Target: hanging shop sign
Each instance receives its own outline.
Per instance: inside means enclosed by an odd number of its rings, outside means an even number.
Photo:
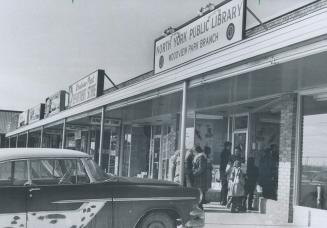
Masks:
[[[18,127],[20,127],[24,126],[28,124],[28,115],[29,111],[27,110],[19,114],[18,121]]]
[[[45,102],[45,106],[44,117],[46,118],[52,115],[60,112],[64,110],[65,108],[65,99],[66,91],[61,90],[54,94],[46,98]]]
[[[69,131],[73,131],[75,132],[80,131],[80,132],[84,131],[88,131],[89,129],[89,127],[85,126],[77,125],[67,124],[66,126],[66,130]]]
[[[112,119],[106,118],[104,120],[104,126],[119,127],[121,123],[121,120],[116,119]],[[91,124],[96,125],[100,125],[101,123],[101,117],[91,117],[90,122]]]
[[[69,89],[70,99],[69,106],[72,107],[102,95],[103,94],[104,82],[104,72],[103,70],[99,70],[81,79],[75,83],[70,86]]]
[[[42,103],[34,107],[29,109],[28,122],[30,124],[37,121],[42,119],[44,118],[44,114],[45,104]]]
[[[245,28],[245,14],[246,0],[233,0],[221,5],[216,6],[214,10],[206,14],[200,18],[179,29],[171,34],[155,42],[154,64],[155,74],[179,65],[216,50],[239,41],[243,39]]]

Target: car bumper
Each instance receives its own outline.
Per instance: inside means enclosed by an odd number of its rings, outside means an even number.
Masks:
[[[190,212],[190,219],[186,222],[184,227],[187,228],[199,228],[204,227],[205,223],[205,216],[204,211],[197,206],[194,206],[192,210]]]

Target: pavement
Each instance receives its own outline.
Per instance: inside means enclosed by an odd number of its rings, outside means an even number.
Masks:
[[[302,228],[307,226],[297,226],[293,224],[272,224],[267,215],[261,214],[256,211],[250,211],[243,213],[231,213],[229,209],[216,203],[212,203],[204,205],[205,215],[205,228],[278,228]],[[327,227],[325,223],[323,227]]]

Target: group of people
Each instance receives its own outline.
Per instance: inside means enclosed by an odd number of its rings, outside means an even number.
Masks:
[[[255,161],[253,157],[248,158],[246,172],[241,168],[241,164],[244,163],[244,159],[241,155],[241,148],[236,147],[232,156],[231,151],[232,144],[229,142],[224,142],[224,148],[221,154],[220,172],[221,186],[221,204],[231,208],[231,212],[235,212],[246,211],[246,209],[251,210],[254,208],[252,206],[254,193],[256,186],[259,172],[258,171],[258,167],[255,166]]]
[[[276,197],[278,177],[278,152],[277,147],[273,145],[266,150],[260,161],[259,167],[256,166],[254,157],[247,158],[247,168],[241,166],[245,163],[245,159],[242,155],[242,148],[238,146],[234,148],[234,153],[231,153],[232,147],[232,143],[228,141],[224,143],[224,148],[220,156],[220,168],[221,194],[221,204],[231,208],[231,212],[239,212],[253,209],[254,192],[258,183],[262,188],[263,197],[273,199]],[[198,145],[193,148],[186,151],[184,163],[184,181],[183,185],[189,187],[193,187],[201,189],[203,195],[200,207],[205,203],[205,195],[207,190],[211,188],[212,178],[212,161],[210,157],[211,152],[210,147],[205,146],[203,149]],[[170,179],[178,183],[180,182],[181,161],[180,156],[180,152],[178,149],[170,160]]]
[[[262,187],[262,193],[263,197],[271,199],[276,199],[277,195],[278,175],[278,164],[279,158],[277,146],[274,144],[272,145],[264,151],[264,155],[260,158],[259,167],[255,166],[255,160],[252,156],[247,159],[247,165],[246,170],[241,168],[241,164],[245,162],[241,155],[241,148],[238,147],[234,148],[234,155],[231,154],[232,145],[229,141],[224,143],[224,148],[221,154],[220,172],[221,186],[221,204],[231,208],[232,212],[251,210],[253,210],[253,204],[254,194],[257,184]]]
[[[211,189],[212,175],[212,162],[210,156],[211,151],[209,147],[204,147],[203,150],[200,146],[196,146],[191,149],[186,151],[184,165],[184,181],[183,185],[189,187],[193,187],[201,189],[203,196],[200,205],[201,208],[205,202],[205,194],[210,187]],[[170,158],[171,169],[170,167],[171,172],[170,176],[172,181],[179,183],[180,181],[180,169],[181,163],[180,154],[179,150]]]

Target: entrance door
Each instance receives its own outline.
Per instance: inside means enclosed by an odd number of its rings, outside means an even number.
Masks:
[[[244,163],[245,163],[247,159],[248,149],[248,133],[249,119],[249,115],[247,114],[237,114],[239,115],[234,115],[232,118],[232,142],[233,148],[232,153],[235,154],[237,150],[238,150]]]
[[[237,149],[241,153],[241,157],[244,162],[246,161],[247,155],[247,131],[234,131],[233,134],[233,145],[234,150],[233,152],[234,154]]]
[[[0,227],[26,227],[26,193],[27,189],[24,185],[27,181],[27,165],[26,161],[20,160],[22,161],[9,161],[0,163]]]
[[[152,147],[150,153],[152,154],[151,159],[151,170],[150,174],[151,178],[158,179],[159,175],[159,159],[161,147],[161,136],[154,136],[152,140]]]
[[[160,166],[160,162],[161,144],[161,126],[152,126],[152,134],[150,146],[150,151],[149,168],[150,166],[149,173],[151,178],[155,179],[159,179]]]

